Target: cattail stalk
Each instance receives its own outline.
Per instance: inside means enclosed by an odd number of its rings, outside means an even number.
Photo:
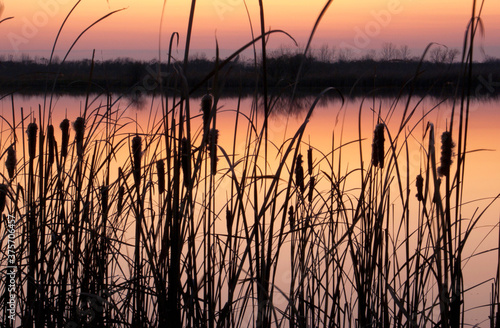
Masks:
[[[76,145],[77,153],[79,160],[83,160],[84,150],[83,143],[84,139],[85,125],[85,119],[82,117],[78,117],[73,124],[73,127],[75,131],[75,141]]]
[[[416,179],[416,184],[417,192],[416,196],[418,200],[419,201],[423,201],[424,197],[423,194],[423,190],[424,178],[419,174]]]
[[[137,189],[139,187],[141,179],[141,168],[142,146],[142,140],[140,136],[137,136],[132,139],[132,147],[133,167],[133,171],[134,181]]]
[[[184,137],[181,141],[181,153],[180,151],[181,159],[181,165],[184,177],[184,184],[187,189],[191,184],[191,148],[189,144],[187,139]]]
[[[217,160],[218,162],[217,154],[218,134],[218,130],[216,129],[211,129],[209,135],[209,153],[211,161],[211,174],[215,176],[217,169]]]
[[[303,162],[301,153],[297,156],[295,172],[296,178],[296,184],[299,188],[300,192],[303,194],[305,191],[304,176],[304,172],[302,164]]]
[[[69,138],[69,119],[65,119],[61,122],[60,127],[62,131],[61,146],[61,157],[66,158],[68,150]]]
[[[7,158],[5,164],[6,167],[8,172],[9,178],[12,180],[14,176],[17,163],[16,152],[14,145],[12,145],[8,148],[7,153]]]
[[[165,165],[163,160],[159,160],[156,162],[156,166],[158,178],[158,185],[159,193],[161,194],[165,192]]]
[[[203,114],[203,121],[204,131],[208,131],[210,124],[211,119],[211,115],[213,100],[212,96],[209,94],[207,94],[202,97],[201,104],[201,110]]]
[[[453,149],[455,145],[452,139],[451,133],[448,131],[444,131],[441,137],[441,165],[438,169],[438,175],[443,176],[449,177],[450,167],[452,163]]]
[[[382,122],[376,125],[374,132],[374,136],[372,146],[372,162],[373,166],[383,168],[384,166],[384,157],[385,153],[384,148],[384,140],[385,142],[384,131],[385,126]]]
[[[55,157],[55,143],[56,143],[54,135],[54,129],[53,125],[48,125],[47,129],[48,147],[48,164],[50,167],[54,163]]]

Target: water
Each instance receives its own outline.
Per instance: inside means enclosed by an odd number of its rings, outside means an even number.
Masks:
[[[308,147],[312,147],[315,161],[314,172],[329,171],[328,163],[334,163],[335,171],[345,175],[362,165],[366,168],[370,161],[373,130],[379,115],[387,125],[393,141],[396,137],[403,115],[406,97],[396,102],[394,98],[349,99],[344,103],[337,97],[331,97],[319,102],[307,124],[300,150],[305,160]],[[500,153],[497,149],[500,135],[500,100],[487,98],[480,101],[472,101],[467,143],[466,171],[464,184],[462,217],[467,220],[480,214],[484,207],[500,192]],[[489,303],[490,282],[469,290],[467,289],[495,277],[497,261],[496,253],[487,251],[498,247],[498,227],[500,207],[497,201],[484,215],[472,233],[464,258],[464,275],[466,295],[466,321],[477,325],[487,318],[489,309],[480,306]],[[409,108],[417,108],[405,128],[400,133],[397,152],[402,151],[401,156],[406,156],[403,140],[408,139],[408,165],[404,160],[399,168],[399,175],[402,181],[411,180],[411,194],[415,194],[414,180],[417,175],[425,171],[425,162],[428,139],[428,122],[434,125],[437,150],[440,145],[439,135],[446,130],[451,118],[452,102],[431,98],[411,100]],[[258,128],[263,124],[262,104],[250,98],[241,99],[239,123],[235,140],[235,122],[238,105],[238,98],[223,98],[218,102],[217,126],[219,133],[219,145],[230,155],[242,156],[247,148],[246,133],[252,108],[258,107],[258,118],[252,123]],[[279,165],[282,153],[279,147],[287,144],[303,123],[314,97],[301,99],[301,106],[295,106],[293,114],[287,111],[287,103],[270,116],[268,137],[274,146],[269,147],[269,173]],[[159,99],[144,99],[140,104],[116,97],[115,108],[120,110],[120,121],[124,126],[118,139],[137,133],[152,133],[163,111]],[[86,101],[83,97],[60,96],[54,99],[51,119],[55,127],[66,117],[72,121],[83,113]],[[35,118],[40,122],[38,104],[45,104],[42,96],[17,97],[13,98],[17,125],[21,120],[20,110],[21,106],[25,116],[31,115],[24,124]],[[193,136],[200,136],[202,121],[199,111],[200,99],[191,99],[191,107]],[[7,121],[12,122],[12,99],[5,98],[0,101],[0,112]],[[104,98],[91,98],[89,110],[100,109],[102,115],[106,102]],[[7,124],[2,120],[2,154],[10,143]],[[358,191],[358,179],[352,177],[345,186],[347,193],[355,196]],[[117,167],[127,160],[130,151],[125,146],[114,163]],[[285,285],[290,280],[287,259],[281,264],[284,271],[280,280]],[[317,190],[328,194],[328,181],[318,181]],[[224,190],[231,182],[221,178],[218,189],[225,195]],[[225,196],[219,198],[215,212],[222,211],[225,205]],[[222,173],[227,166],[224,158],[220,155],[218,172]],[[217,231],[225,231],[224,221],[216,224]],[[454,117],[454,128],[456,132],[458,119],[458,109]],[[399,206],[398,197],[394,196],[391,200],[395,206]],[[43,119],[48,120],[48,109]],[[290,253],[286,245],[284,254]],[[61,134],[56,127],[56,137]],[[111,175],[116,179],[116,169]],[[18,131],[18,138],[24,134]],[[4,166],[1,171],[6,175]],[[332,158],[331,149],[335,150]],[[95,133],[105,133],[101,130]],[[415,203],[412,208],[419,206]]]

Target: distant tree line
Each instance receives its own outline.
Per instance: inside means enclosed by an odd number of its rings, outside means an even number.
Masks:
[[[220,65],[221,60],[207,59],[205,55],[191,57],[187,72],[182,72],[182,66],[175,62],[170,65],[153,60],[148,62],[123,58],[112,60],[91,62],[91,60],[70,61],[61,63],[57,57],[50,63],[46,58],[34,58],[24,55],[19,59],[0,57],[0,89],[3,94],[11,92],[26,93],[38,93],[54,89],[57,93],[118,92],[137,96],[145,93],[158,92],[161,83],[164,91],[174,91],[180,89],[179,77],[185,77],[190,87],[202,83],[207,89],[215,87],[222,88],[227,92],[250,92],[262,85],[260,60],[245,60],[239,57],[218,70],[216,83],[213,78],[206,80],[206,76]],[[413,56],[408,46],[397,46],[391,43],[384,43],[379,52],[371,51],[357,57],[348,49],[335,49],[324,45],[310,52],[304,58],[302,49],[292,50],[282,47],[270,52],[267,62],[267,74],[268,82],[275,92],[283,93],[290,92],[298,81],[296,89],[305,92],[315,92],[323,88],[333,86],[347,93],[363,93],[370,89],[391,92],[398,92],[405,86],[414,90],[435,94],[453,93],[460,79],[461,69],[458,50],[441,47],[433,47],[426,56],[424,62],[419,66],[420,58]],[[474,66],[472,87],[474,91],[482,86],[482,92],[486,90],[492,95],[500,92],[500,60],[491,58]],[[301,77],[296,78],[301,66]]]

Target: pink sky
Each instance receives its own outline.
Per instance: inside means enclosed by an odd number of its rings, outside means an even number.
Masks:
[[[314,44],[316,48],[326,44],[332,49],[350,48],[355,52],[363,53],[371,49],[379,51],[383,43],[391,42],[397,45],[409,45],[413,56],[419,56],[427,44],[434,42],[453,48],[461,48],[465,30],[471,13],[472,1],[390,0],[350,1],[339,0],[333,1],[316,34]],[[101,17],[114,10],[126,8],[96,25],[80,39],[72,57],[90,57],[92,48],[104,59],[118,56],[150,59],[157,56],[161,13],[163,5],[163,0],[134,1],[130,0],[83,0],[76,8],[63,30],[57,49],[61,57],[82,30]],[[0,53],[20,56],[23,52],[32,55],[47,56],[58,30],[67,14],[76,2],[75,0],[0,0],[4,5],[2,18],[15,17],[0,24]],[[228,51],[236,49],[251,39],[250,23],[255,34],[259,34],[260,27],[258,0],[247,1],[247,7],[242,0],[197,0],[191,48],[194,53],[203,52],[212,57],[216,37],[221,49]],[[305,45],[315,20],[326,2],[322,0],[298,1],[273,0],[264,2],[266,29],[282,29],[291,34],[301,46]],[[162,50],[167,50],[169,37],[175,31],[181,35],[178,56],[182,58],[190,6],[190,0],[167,0],[165,8],[162,32]],[[482,15],[486,35],[479,42],[487,56],[500,57],[500,2],[490,0],[485,3]],[[286,36],[276,34],[270,38],[270,47],[292,46],[292,42]],[[484,57],[478,53],[478,60]]]

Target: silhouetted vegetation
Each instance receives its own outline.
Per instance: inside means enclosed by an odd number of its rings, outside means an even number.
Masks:
[[[335,61],[329,60],[328,56],[320,53],[316,56],[310,56],[303,61],[303,56],[297,53],[277,52],[267,60],[268,81],[270,89],[278,93],[287,93],[293,89],[299,67],[302,63],[302,76],[296,90],[304,92],[315,92],[326,87],[335,87],[346,93],[361,94],[372,91],[390,93],[399,92],[406,85],[415,91],[437,95],[450,94],[456,89],[462,67],[461,63],[453,62],[457,55],[456,51],[447,51],[437,48],[429,53],[428,58],[419,69],[419,62],[417,58],[405,59],[390,59],[403,57],[393,55],[397,49],[387,46],[381,52],[381,57],[377,60],[368,55],[360,59],[351,59],[340,52]],[[68,93],[77,94],[86,92],[91,78],[92,85],[90,90],[94,92],[117,92],[133,94],[142,94],[159,90],[160,80],[165,85],[167,80],[174,78],[176,74],[175,65],[169,67],[154,60],[148,62],[123,59],[96,61],[90,78],[91,60],[65,62],[61,64],[49,64],[41,60],[31,60],[28,56],[19,61],[9,60],[0,63],[0,89],[4,92],[15,92],[29,94],[50,91],[54,86],[58,93]],[[261,85],[258,70],[250,63],[236,59],[232,64],[219,70],[219,81],[227,92],[242,90],[252,91]],[[472,75],[472,86],[476,96],[497,94],[500,89],[495,87],[500,79],[500,60],[493,59],[480,63],[476,63]],[[195,58],[190,61],[190,69],[186,77],[189,85],[198,85],[216,66],[216,61],[203,58]],[[207,81],[206,88],[212,87],[212,81]]]

